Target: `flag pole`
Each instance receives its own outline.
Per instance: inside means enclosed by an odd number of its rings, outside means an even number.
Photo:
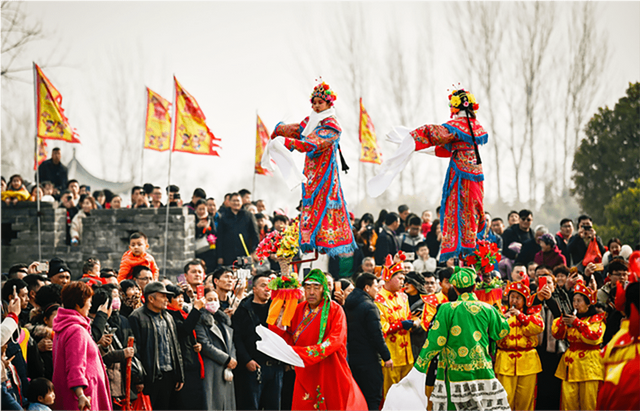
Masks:
[[[171,133],[169,151],[168,181],[167,186],[168,188],[170,185],[171,169],[172,161],[173,145],[175,137],[176,114],[177,108],[176,83],[175,76],[174,74],[173,81],[173,103],[171,123]],[[169,195],[167,192],[166,216],[165,223],[164,244],[163,267],[163,276],[166,277],[167,267],[168,243],[169,214],[170,203],[169,202]]]
[[[256,110],[256,141],[254,144],[254,150],[253,171],[253,183],[252,190],[254,198],[258,198],[256,192],[255,194],[256,188],[256,175],[255,164],[257,152],[257,140],[258,114],[258,110]]]
[[[39,168],[38,159],[38,126],[38,78],[37,74],[36,63],[33,61],[34,83],[34,103],[35,109],[34,113],[35,123],[35,149],[34,162],[36,170],[36,187],[40,186]],[[40,190],[36,189],[37,205],[37,212],[36,217],[37,221],[38,241],[38,261],[42,262],[41,236],[41,218],[40,203],[41,201],[39,191]]]
[[[148,91],[145,85],[145,99],[146,103],[144,112],[143,131],[143,136],[141,156],[141,169],[140,182],[142,186],[144,183],[144,152],[146,140],[146,127],[148,112]]]

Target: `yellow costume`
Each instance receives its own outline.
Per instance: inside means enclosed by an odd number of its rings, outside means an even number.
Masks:
[[[411,316],[407,294],[400,292],[393,293],[383,288],[376,296],[375,302],[380,312],[381,325],[383,333],[393,361],[393,368],[383,368],[384,383],[383,386],[383,398],[385,397],[388,390],[393,384],[398,382],[410,371],[414,361],[411,347],[410,332],[402,327],[401,322],[405,320],[411,320]]]
[[[544,323],[540,314],[541,307],[537,306],[528,310],[527,314],[523,313],[508,318],[508,323],[510,327],[509,335],[497,342],[498,349],[494,368],[497,379],[501,382],[507,393],[508,401],[513,410],[533,410],[535,406],[537,379],[537,374],[542,371],[541,361],[536,350],[538,343],[537,335],[544,330]],[[506,292],[514,291],[520,293],[525,299],[530,301],[529,290],[523,283],[519,282],[508,285]],[[507,311],[505,306],[502,311]]]
[[[604,377],[604,373],[599,350],[605,328],[604,320],[605,314],[601,313],[585,317],[581,319],[576,318],[571,327],[567,327],[560,316],[553,321],[552,334],[558,340],[565,339],[569,341],[569,347],[561,359],[555,374],[562,382],[561,410],[594,410],[597,402],[598,389]],[[595,296],[579,280],[575,287],[575,292],[587,296],[590,301],[595,302]]]

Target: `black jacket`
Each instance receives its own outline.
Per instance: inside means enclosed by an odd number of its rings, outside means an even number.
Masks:
[[[570,253],[572,261],[572,265],[575,266],[581,264],[585,256],[588,246],[580,236],[579,234],[576,234],[571,237],[567,246],[568,252]],[[605,249],[601,239],[599,236],[596,236],[596,241],[601,254],[604,255]]]
[[[503,241],[503,246],[502,255],[513,260],[515,260],[517,256],[515,252],[509,249],[509,245],[515,242],[523,244],[528,240],[535,238],[534,231],[530,228],[526,232],[520,229],[518,224],[514,224],[504,231],[502,235]]]
[[[183,364],[185,372],[195,370],[200,371],[200,365],[197,353],[195,352],[193,347],[197,342],[194,333],[195,327],[201,316],[201,312],[194,308],[189,313],[186,320],[179,311],[167,310],[170,315],[172,316],[176,326],[178,339],[182,354]]]
[[[257,361],[262,367],[268,361],[276,362],[277,361],[257,350],[256,343],[259,339],[255,330],[256,326],[261,325],[268,327],[266,320],[271,301],[270,299],[263,307],[264,311],[259,314],[254,310],[253,303],[253,294],[250,294],[242,300],[232,318],[232,326],[234,330],[234,334],[233,338],[236,349],[238,365],[244,371],[246,364],[253,360]]]
[[[128,318],[135,340],[137,348],[136,355],[146,370],[145,389],[151,384],[157,381],[160,376],[157,342],[156,338],[157,332],[155,327],[151,318],[151,312],[146,306],[142,306],[133,311]],[[169,340],[171,344],[172,360],[173,373],[177,382],[184,382],[184,373],[182,355],[178,341],[176,325],[171,315],[165,310],[160,313],[166,322],[169,333]]]
[[[524,242],[522,246],[521,250],[516,259],[516,264],[521,264],[526,265],[530,262],[534,260],[535,255],[541,250],[541,246],[537,243],[536,239],[531,239]]]
[[[556,242],[558,247],[561,252],[565,257],[567,263],[566,265],[570,267],[572,265],[571,262],[571,254],[570,254],[568,249],[568,245],[560,235],[556,234],[555,237]]]
[[[390,229],[385,225],[381,228],[376,244],[376,247],[374,255],[376,265],[382,266],[385,262],[387,255],[395,256],[399,249],[395,235],[392,234]]]
[[[54,186],[60,191],[61,191],[67,188],[68,178],[68,168],[61,163],[57,165],[53,163],[52,159],[48,159],[43,162],[38,168],[40,176],[39,177],[41,182],[48,181],[52,182]]]
[[[379,311],[372,297],[367,294],[363,289],[355,288],[346,299],[344,306],[347,319],[347,338],[348,360],[351,367],[373,367],[380,368],[379,360],[387,361],[391,358],[389,350],[385,342],[381,327]]]
[[[241,209],[236,215],[230,210],[222,214],[219,220],[217,230],[217,255],[224,260],[224,265],[231,265],[240,256],[247,255],[238,234],[242,234],[249,253],[253,252],[259,243],[258,231],[256,221],[253,214]]]

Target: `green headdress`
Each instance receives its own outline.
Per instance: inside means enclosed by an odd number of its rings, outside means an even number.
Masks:
[[[475,284],[476,277],[476,273],[474,269],[466,267],[464,268],[457,266],[456,265],[454,273],[449,281],[455,287],[459,289],[469,287]]]
[[[330,308],[331,302],[330,292],[326,276],[320,269],[312,269],[307,276],[303,279],[303,286],[307,284],[319,284],[323,286],[323,296],[324,304],[322,308],[321,317],[318,345],[322,343],[328,320],[328,316]]]

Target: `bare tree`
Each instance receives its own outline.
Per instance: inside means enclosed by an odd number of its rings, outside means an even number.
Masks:
[[[536,134],[538,125],[537,112],[541,104],[543,88],[542,84],[546,73],[546,64],[549,59],[548,49],[555,22],[555,5],[551,3],[537,2],[530,3],[519,3],[514,13],[517,24],[517,30],[515,34],[515,42],[513,50],[516,54],[516,62],[522,94],[522,100],[524,107],[524,140],[527,146],[530,163],[529,180],[529,198],[531,203],[535,205],[537,182],[534,158],[536,141],[540,140]]]
[[[465,53],[461,60],[465,62],[463,68],[471,67],[479,87],[473,92],[483,97],[482,111],[486,110],[488,121],[488,131],[493,152],[498,201],[502,200],[500,177],[500,168],[501,162],[499,149],[501,142],[496,121],[499,108],[496,96],[502,71],[500,61],[505,30],[502,4],[498,2],[469,2],[465,3],[452,3],[452,11],[449,15],[450,25],[459,26],[461,21],[465,22],[463,30],[454,30],[457,40],[462,46]]]
[[[32,66],[23,62],[19,62],[19,58],[29,43],[43,38],[43,33],[41,23],[37,22],[31,24],[27,22],[27,17],[22,8],[24,3],[15,1],[2,1],[0,4],[0,11],[2,23],[1,34],[2,38],[1,47],[2,60],[0,73],[2,77],[3,81],[10,80],[25,80],[16,76],[17,73],[31,70]],[[22,64],[16,66],[17,61]]]
[[[569,181],[567,177],[567,172],[572,163],[571,159],[578,146],[584,124],[589,115],[593,98],[600,89],[602,84],[599,80],[604,71],[608,57],[608,51],[606,38],[597,32],[596,23],[597,4],[589,2],[571,4],[572,10],[568,28],[568,68],[565,72],[566,98],[563,116],[563,152],[562,183],[561,187],[563,191],[567,190]]]

